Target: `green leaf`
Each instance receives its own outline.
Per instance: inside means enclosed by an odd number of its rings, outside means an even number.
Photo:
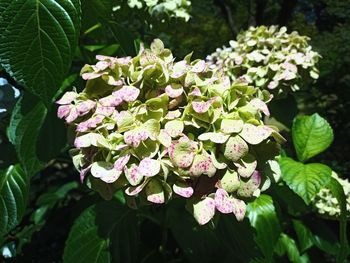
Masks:
[[[278,219],[276,213],[272,198],[267,195],[261,195],[252,202],[248,204],[247,208],[247,212],[251,225],[255,228],[257,232],[255,240],[258,245],[263,253],[267,262],[271,261],[273,254],[273,250],[279,238],[281,231]]]
[[[175,239],[182,250],[187,260],[192,263],[200,262],[207,263],[214,262],[219,255],[220,249],[219,241],[214,231],[207,226],[208,225],[202,226],[198,225],[198,224],[190,213],[183,209],[183,203],[177,202],[179,203],[172,202],[167,211],[167,216],[169,223],[170,229]]]
[[[339,232],[340,238],[340,250],[338,255],[337,256],[337,262],[342,263],[340,262],[345,262],[346,259],[350,252],[347,237],[347,229],[346,231],[347,225],[347,208],[346,210],[347,204],[347,200],[342,186],[336,179],[332,178],[327,186],[331,191],[333,195],[337,198],[338,202],[340,205],[341,212],[340,219],[340,234]]]
[[[305,252],[308,249],[313,246],[313,233],[299,220],[292,220],[293,224],[296,234],[297,234],[298,242],[300,249],[301,252]]]
[[[49,112],[45,107],[44,103],[40,101],[35,97],[29,93],[24,93],[24,96],[19,99],[13,111],[7,133],[9,139],[15,147],[19,161],[20,161],[25,172],[30,176],[31,176],[41,169],[45,163],[56,157],[66,145],[66,129],[64,123],[57,118],[56,113],[52,108]]]
[[[57,110],[51,109],[47,114],[45,119],[41,127],[37,142],[36,141],[37,154],[40,161],[48,162],[56,157],[61,153],[63,148],[67,145],[67,135],[66,137],[67,132],[66,127],[63,121],[57,118],[56,111]]]
[[[42,168],[42,164],[37,156],[36,149],[36,144],[42,124],[43,124],[47,113],[47,110],[45,106],[42,102],[38,102],[32,95],[27,93],[17,102],[12,114],[10,123],[7,131],[9,139],[14,145],[19,159],[25,172],[30,176],[32,175]]]
[[[83,262],[123,262],[127,263],[136,262],[137,257],[138,239],[138,228],[135,213],[125,206],[113,200],[108,202],[102,202],[91,206],[82,213],[75,222],[70,232],[65,248],[63,258],[63,262],[67,263],[72,262],[76,263]]]
[[[303,162],[318,154],[322,152],[329,147],[333,140],[333,132],[331,127],[328,122],[316,113],[310,116],[300,116],[295,119],[293,124],[292,131],[292,136],[295,149],[299,160]]]
[[[0,63],[6,71],[19,83],[25,87],[31,92],[41,98],[47,105],[51,102],[53,97],[60,86],[69,69],[77,43],[80,27],[80,0],[33,0],[29,1],[25,0],[12,1],[4,0],[0,0]]]
[[[303,199],[306,204],[309,204],[315,196],[320,190],[323,187],[330,181],[331,177],[332,170],[327,166],[319,163],[305,164],[297,162],[292,159],[287,157],[282,157],[284,158],[280,158],[279,162],[281,169],[282,174],[282,178],[286,183],[290,189],[291,189]]]
[[[262,257],[261,253],[254,239],[254,228],[252,228],[248,220],[244,219],[243,221],[239,222],[235,219],[233,215],[223,215],[220,219],[218,224],[217,231],[218,237],[222,242],[226,252],[230,259],[228,262],[237,262],[244,263],[249,262],[253,259]]]
[[[0,238],[18,224],[24,214],[29,192],[29,182],[28,178],[19,165],[10,166],[7,170],[0,171]]]
[[[283,233],[282,233],[280,237],[276,246],[275,251],[277,254],[281,256],[286,254],[290,262],[295,263],[303,263],[310,262],[308,256],[305,254],[301,256],[297,247],[296,244],[295,240]]]

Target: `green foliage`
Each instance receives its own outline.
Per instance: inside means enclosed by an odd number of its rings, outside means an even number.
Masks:
[[[281,256],[286,254],[290,262],[297,263],[304,263],[309,262],[308,256],[304,254],[305,255],[301,255],[299,251],[295,241],[291,237],[286,234],[282,233],[278,241],[277,245],[275,249],[276,253]]]
[[[129,263],[136,262],[137,254],[138,238],[137,223],[135,213],[124,206],[114,201],[99,203],[88,208],[80,215],[74,224],[67,241],[63,257],[63,262],[112,262],[124,262]]]
[[[303,115],[321,110],[339,135],[332,147],[337,146],[348,129],[339,119],[347,109],[348,94],[338,92],[347,86],[347,37],[345,4],[340,1],[224,1],[137,0],[133,1],[101,0],[81,1],[41,0],[25,1],[0,1],[0,74],[7,82],[0,82],[0,165],[5,168],[0,175],[0,261],[8,261],[2,257],[13,257],[14,261],[52,262],[63,259],[67,262],[243,262],[344,262],[349,252],[346,233],[347,183],[322,163],[330,164],[340,154],[346,156],[346,143],[341,144],[341,151],[322,152],[332,143],[333,133],[328,123],[317,114],[295,118],[291,132],[292,120],[300,109]],[[204,57],[218,46],[235,37],[240,28],[250,28],[237,36],[237,42],[230,42],[231,47],[217,50],[215,61],[210,67],[202,60],[192,60],[190,54],[179,62],[174,61],[195,49],[194,57]],[[71,150],[74,165],[81,171],[81,185],[73,170],[67,152],[61,150],[75,139],[76,149]],[[69,122],[68,135],[63,122],[57,119],[52,101],[73,86],[73,92],[67,92],[59,102],[59,115]],[[274,157],[278,155],[283,141],[274,125],[283,130],[289,143],[284,146],[279,167]],[[287,33],[283,26],[287,20],[304,35],[312,36],[312,50],[308,39],[295,32]],[[322,54],[320,77],[322,81],[312,86],[319,73],[315,66],[320,56],[314,50]],[[308,93],[294,92],[279,100],[274,99],[307,86]],[[157,37],[162,38],[174,55],[158,39],[148,48],[148,42]],[[86,63],[82,73],[87,85],[77,77],[79,69]],[[223,72],[215,66],[223,62],[230,69]],[[103,201],[85,186],[95,190],[109,202]],[[334,231],[339,219],[340,228],[339,239]],[[282,27],[264,27],[261,23],[278,24]],[[314,157],[319,163],[304,163]],[[63,253],[63,245],[71,227],[70,233]],[[300,162],[291,159],[295,152]],[[294,2],[297,8],[285,7]],[[29,178],[31,178],[31,192],[29,196]],[[21,91],[12,89],[9,83]]]
[[[278,218],[274,207],[272,198],[267,195],[262,195],[247,206],[247,215],[250,221],[251,225],[255,228],[257,232],[255,240],[258,245],[261,249],[265,257],[265,261],[271,261],[273,256],[274,248],[279,238],[281,231]]]
[[[25,212],[28,197],[29,193],[29,187],[28,178],[19,165],[11,166],[6,170],[2,170],[0,173],[0,215],[1,213],[0,222],[0,239],[8,232],[18,224],[22,218]]]
[[[293,124],[292,131],[293,142],[299,161],[303,162],[318,154],[323,151],[329,147],[333,140],[333,132],[328,122],[316,113],[310,116],[300,116],[295,119]]]
[[[279,160],[281,168],[282,174],[282,178],[291,189],[300,196],[304,200],[306,204],[309,204],[315,196],[330,180],[332,171],[328,166],[322,164],[316,163],[308,164],[304,164],[297,162],[290,158],[284,157]]]
[[[65,77],[69,69],[77,43],[80,27],[80,10],[79,1],[75,0],[63,1],[59,0],[41,1],[37,0],[33,1],[20,1],[10,2],[5,0],[0,2],[0,49],[1,57],[0,62],[2,66],[17,82],[25,87],[32,93],[42,99],[46,105],[49,105]]]
[[[18,100],[11,117],[11,121],[8,128],[8,135],[9,139],[15,146],[17,155],[23,166],[24,171],[30,176],[33,175],[43,167],[36,153],[36,142],[39,136],[40,128],[44,121],[47,111],[44,104],[34,98],[29,94],[25,94],[27,95],[22,97]]]

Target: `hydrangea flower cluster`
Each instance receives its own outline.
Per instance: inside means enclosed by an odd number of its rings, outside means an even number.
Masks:
[[[147,8],[150,14],[157,16],[165,14],[170,17],[179,18],[185,20],[186,22],[191,18],[189,13],[191,5],[191,2],[187,0],[128,0],[128,4],[130,8],[135,8],[139,9],[143,8]]]
[[[313,202],[319,214],[326,215],[330,217],[339,217],[341,212],[340,207],[338,201],[333,195],[329,189],[325,188],[322,188],[315,198]],[[335,172],[332,172],[332,177],[336,179],[342,186],[343,187],[347,202],[346,208],[348,212],[346,216],[350,217],[350,183],[347,179],[343,179],[338,176]]]
[[[318,72],[316,65],[320,57],[318,53],[312,50],[312,47],[308,44],[309,38],[305,36],[300,36],[297,32],[287,33],[286,27],[269,26],[271,27],[259,26],[261,27],[251,27],[237,36],[237,41],[229,41],[230,47],[219,48],[212,54],[207,57],[207,61],[214,67],[222,68],[233,81],[238,79],[256,87],[269,90],[276,95],[285,94],[291,91],[299,90],[302,86],[318,78]]]
[[[128,206],[136,207],[147,204],[162,204],[175,197],[187,198],[187,208],[200,224],[205,224],[212,219],[216,211],[226,214],[233,213],[239,221],[244,218],[247,202],[257,196],[268,187],[273,179],[276,163],[272,160],[279,152],[281,136],[272,128],[262,122],[263,115],[270,115],[266,104],[272,97],[266,90],[262,91],[244,83],[231,83],[228,77],[210,69],[203,59],[191,61],[191,54],[186,56],[182,61],[175,62],[170,50],[164,48],[163,43],[157,39],[151,44],[150,49],[143,49],[135,58],[127,57],[119,58],[103,56],[96,56],[98,62],[94,65],[85,65],[81,72],[83,79],[87,80],[85,89],[79,93],[72,91],[66,92],[58,102],[58,117],[64,119],[75,131],[74,149],[72,149],[73,161],[80,172],[81,179],[107,199],[112,197],[115,191],[123,188]]]

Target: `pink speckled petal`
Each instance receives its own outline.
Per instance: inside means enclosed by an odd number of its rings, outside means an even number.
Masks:
[[[267,87],[270,89],[275,89],[279,84],[279,82],[277,81],[271,81],[268,85]]]
[[[69,104],[75,100],[78,96],[79,95],[75,92],[67,92],[62,96],[63,97],[59,100],[55,102],[60,105]]]
[[[99,102],[102,106],[109,107],[115,107],[121,104],[122,103],[122,99],[120,98],[115,97],[115,96],[110,95],[100,99]]]
[[[261,173],[259,171],[255,170],[251,176],[251,178],[249,179],[252,183],[257,188],[260,186],[261,182]]]
[[[189,96],[202,96],[202,94],[199,88],[195,87],[192,91],[192,92],[189,93]]]
[[[137,88],[133,86],[124,86],[119,90],[115,91],[111,94],[117,98],[119,98],[127,102],[132,102],[136,100],[140,93],[140,90]]]
[[[242,221],[244,219],[246,211],[246,204],[242,200],[234,198],[232,198],[232,201],[234,206],[234,210],[233,212],[235,216],[238,221]]]
[[[204,71],[205,69],[206,64],[204,60],[202,60],[198,61],[192,68],[191,71],[196,73],[200,73]]]
[[[203,225],[207,223],[214,217],[215,213],[215,203],[214,199],[210,198],[211,197],[206,197],[206,198],[194,204],[193,205],[193,213],[194,217],[200,225]]]
[[[270,113],[268,108],[266,104],[266,103],[261,100],[257,98],[253,98],[255,99],[251,100],[250,105],[251,105],[256,109],[262,111],[266,116],[270,116]]]
[[[77,148],[82,148],[89,147],[94,144],[96,140],[95,139],[93,133],[89,133],[81,136],[76,137],[74,142],[74,146]]]
[[[241,132],[240,131],[240,136],[247,142],[250,144],[255,145],[260,143],[271,135],[273,131],[274,130],[267,126],[256,126],[252,124],[246,123],[246,125],[245,123]]]
[[[75,120],[79,117],[79,113],[76,107],[72,107],[68,115],[67,117],[66,115],[66,122],[69,123],[73,122]]]
[[[89,166],[85,168],[80,170],[79,175],[80,173],[80,179],[81,183],[83,183],[86,175],[90,170],[91,169],[91,165],[89,165]]]
[[[183,121],[177,120],[173,120],[168,122],[167,122],[164,127],[164,130],[172,137],[177,137],[182,134],[184,128],[184,124]]]
[[[112,115],[115,110],[115,108],[113,107],[107,107],[99,105],[98,105],[96,109],[95,114],[99,114],[107,117],[111,115]]]
[[[203,174],[207,175],[210,177],[214,176],[216,172],[216,169],[213,163],[211,156],[210,156],[207,154],[196,154],[194,157],[193,162],[190,169],[190,174],[193,176],[197,177]]]
[[[139,165],[139,172],[144,176],[151,177],[157,175],[160,171],[160,164],[158,160],[155,160],[150,158],[146,158],[142,160],[141,161]]]
[[[162,129],[159,134],[157,138],[160,143],[166,147],[170,147],[171,143],[172,143],[172,139],[170,135],[164,130]]]
[[[165,89],[166,94],[171,98],[175,98],[181,96],[183,92],[183,87],[180,86],[179,88],[174,88],[170,85],[167,85]]]
[[[188,198],[192,196],[194,191],[194,189],[185,182],[177,181],[173,186],[173,191],[177,194],[183,197]]]
[[[96,59],[100,61],[109,60],[113,60],[116,58],[112,57],[103,55],[96,55]]]
[[[107,162],[101,161],[99,162],[94,162],[91,167],[91,173],[95,178],[99,178],[103,181],[107,183],[112,183],[116,181],[119,177],[121,175],[122,171],[116,171],[118,170],[114,169],[113,164]]]
[[[84,73],[83,72],[82,77],[84,80],[88,80],[95,79],[107,73],[99,73],[91,72],[89,73]]]
[[[64,118],[69,115],[70,111],[73,106],[71,105],[61,105],[63,106],[59,106],[58,109],[57,114],[58,118],[62,119],[63,118]]]
[[[231,213],[234,211],[234,206],[232,201],[229,197],[228,193],[223,189],[220,188],[216,190],[215,197],[215,201],[216,209],[222,213],[226,214]]]
[[[101,71],[105,70],[106,69],[110,66],[110,63],[106,61],[101,61],[97,62],[94,66],[92,66],[94,70]]]
[[[115,169],[118,170],[122,171],[124,169],[130,158],[130,154],[126,154],[126,155],[120,157],[115,161],[114,166]]]
[[[132,59],[129,55],[128,57],[117,58],[116,60],[118,64],[125,65],[129,63],[129,61],[130,63]]]
[[[133,186],[129,186],[131,187],[126,188],[125,193],[130,196],[134,196],[141,192],[147,184],[149,182],[149,178],[147,178],[142,182],[143,183],[135,187]]]
[[[173,111],[169,111],[164,118],[167,119],[175,119],[180,117],[181,116],[181,112],[179,110],[175,110]]]
[[[76,130],[76,131],[80,132],[84,132],[91,128],[96,128],[96,126],[102,122],[105,117],[101,115],[97,115],[97,116],[91,118],[85,121],[78,124]]]
[[[87,114],[87,113],[95,107],[96,104],[97,103],[91,100],[87,100],[82,102],[81,102],[76,105],[78,106],[76,106],[80,116]]]
[[[198,113],[204,113],[208,111],[210,107],[211,104],[207,102],[203,101],[193,101],[192,104],[193,110]]]
[[[144,177],[143,176],[139,171],[138,166],[134,164],[132,164],[130,168],[124,167],[124,173],[126,178],[131,185],[134,186],[138,185],[142,181]]]
[[[145,190],[147,198],[148,201],[153,203],[160,204],[164,203],[165,201],[165,196],[163,188],[161,184],[158,180],[154,179],[152,179],[146,186]]]

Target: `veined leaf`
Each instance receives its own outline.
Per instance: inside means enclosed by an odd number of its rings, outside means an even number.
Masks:
[[[135,213],[125,206],[120,204],[115,201],[107,201],[91,206],[82,213],[75,222],[70,232],[63,255],[63,262],[67,263],[94,262],[106,263],[107,262],[123,262],[127,263],[136,262],[137,258],[138,238],[138,228]]]
[[[256,199],[253,202],[249,203],[247,207],[248,217],[252,226],[256,229],[257,233],[255,239],[256,242],[261,249],[264,254],[266,262],[270,262],[272,260],[273,252],[275,246],[279,238],[281,231],[278,219],[276,213],[272,198],[267,195],[261,195]]]
[[[36,144],[41,127],[44,122],[47,112],[45,105],[30,94],[25,94],[17,103],[12,113],[11,120],[7,131],[8,137],[11,143],[14,144],[17,154],[25,172],[30,176],[42,168],[42,164],[39,160],[36,153]]]
[[[73,55],[75,50],[80,29],[80,0],[20,0],[14,1],[0,0],[0,63],[5,70],[19,83],[25,87],[32,93],[40,97],[47,105],[51,102],[53,97],[60,86],[69,69]]]
[[[295,119],[293,124],[292,131],[292,136],[295,149],[299,160],[303,162],[318,154],[323,151],[329,147],[333,140],[333,132],[331,127],[327,121],[316,113],[310,116],[300,116]]]
[[[313,246],[313,233],[299,220],[292,220],[295,231],[297,235],[299,247],[300,247],[300,251],[303,253],[304,252],[308,249]]]
[[[286,254],[290,262],[295,263],[306,263],[311,262],[306,254],[302,255],[300,255],[300,253],[296,245],[296,243],[294,239],[283,233],[282,233],[280,237],[276,246],[275,251],[277,254],[281,256]]]
[[[330,181],[331,177],[332,170],[327,166],[319,163],[305,164],[297,162],[292,159],[287,157],[282,157],[284,158],[280,158],[279,162],[281,169],[282,174],[282,178],[286,183],[290,189],[291,189],[303,199],[306,204],[310,203],[314,197],[320,190],[323,187]]]
[[[64,123],[56,117],[56,112],[52,109],[48,111],[43,102],[40,101],[35,97],[26,91],[16,104],[11,117],[10,123],[7,129],[7,134],[10,141],[14,146],[19,160],[21,163],[24,170],[30,177],[42,168],[44,164],[54,158],[59,154],[66,144],[66,135]]]
[[[10,166],[7,170],[0,171],[0,237],[9,231],[19,223],[25,211],[28,196],[29,188],[29,182],[28,178],[19,165]]]

